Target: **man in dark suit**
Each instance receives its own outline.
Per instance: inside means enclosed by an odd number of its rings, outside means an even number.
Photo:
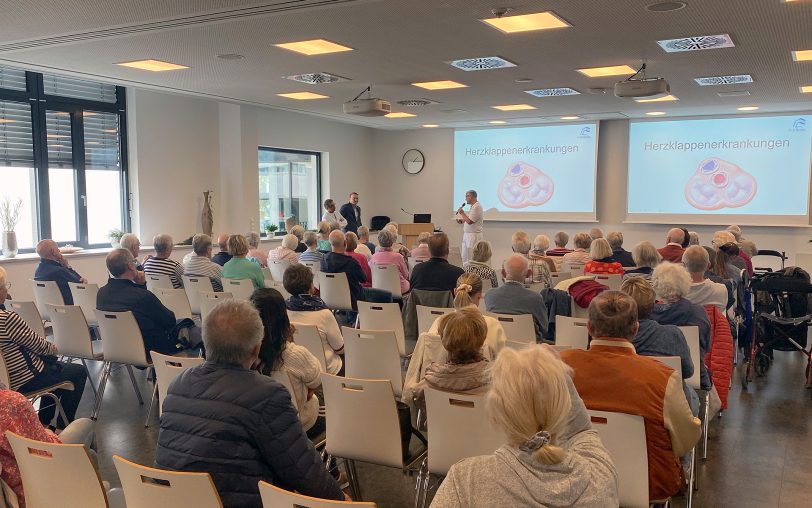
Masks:
[[[681,263],[684,250],[682,246],[684,239],[684,231],[680,228],[673,228],[668,231],[667,238],[667,244],[665,247],[658,249],[658,251],[662,257],[663,260],[673,263]]]
[[[351,192],[349,196],[349,202],[341,206],[339,213],[345,218],[347,222],[344,232],[352,232],[358,235],[358,229],[362,224],[360,207],[358,207],[359,197],[358,192]]]
[[[449,264],[447,260],[449,252],[449,239],[445,233],[435,233],[429,240],[430,259],[416,265],[412,272],[409,285],[413,289],[436,291],[453,291],[457,286],[457,279],[465,272],[462,268]]]
[[[635,265],[631,252],[627,251],[622,247],[623,241],[623,236],[621,232],[610,232],[606,237],[607,240],[613,252],[613,254],[605,261],[613,261],[618,262],[625,267],[634,267]]]
[[[50,239],[46,239],[39,242],[36,247],[36,251],[40,258],[40,262],[36,268],[34,278],[37,281],[52,281],[56,282],[62,296],[65,305],[73,305],[73,299],[69,284],[70,282],[79,283],[87,283],[87,280],[70,267],[70,265],[60,252],[57,243]]]

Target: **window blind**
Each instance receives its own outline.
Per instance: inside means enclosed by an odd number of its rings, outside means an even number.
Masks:
[[[29,104],[9,101],[0,101],[0,165],[11,167],[33,167],[34,165],[31,111]]]
[[[85,159],[86,169],[120,170],[120,151],[119,142],[118,115],[114,113],[85,112],[84,123]]]
[[[0,88],[22,91],[26,91],[26,75],[24,70],[14,68],[6,66],[0,66]]]
[[[58,111],[46,111],[46,130],[48,158],[48,167],[55,168],[73,168],[72,153],[71,124],[70,113]]]
[[[111,103],[116,103],[116,87],[113,85],[83,80],[70,77],[50,74],[43,74],[43,80],[44,92],[46,95],[67,97]]]

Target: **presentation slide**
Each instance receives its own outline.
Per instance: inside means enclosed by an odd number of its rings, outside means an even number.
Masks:
[[[548,220],[553,221],[595,221],[595,183],[598,127],[596,122],[531,127],[460,130],[455,131],[454,158],[454,186],[453,209],[457,209],[464,200],[465,191],[476,190],[487,220],[522,221]]]
[[[812,115],[793,115],[658,121],[630,122],[627,212],[627,221],[708,224],[801,225],[809,224],[809,200],[810,162],[812,158]]]

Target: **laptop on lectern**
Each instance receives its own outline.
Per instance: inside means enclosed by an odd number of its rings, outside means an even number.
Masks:
[[[431,214],[415,214],[414,217],[414,223],[431,223]]]

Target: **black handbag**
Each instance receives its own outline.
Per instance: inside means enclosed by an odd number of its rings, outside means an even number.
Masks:
[[[409,406],[405,403],[400,401],[396,401],[400,431],[402,450],[402,456],[404,464],[408,462],[411,456],[409,449],[412,435],[416,437],[422,442],[424,446],[427,446],[427,440],[423,434],[412,426],[411,421],[411,411]]]

